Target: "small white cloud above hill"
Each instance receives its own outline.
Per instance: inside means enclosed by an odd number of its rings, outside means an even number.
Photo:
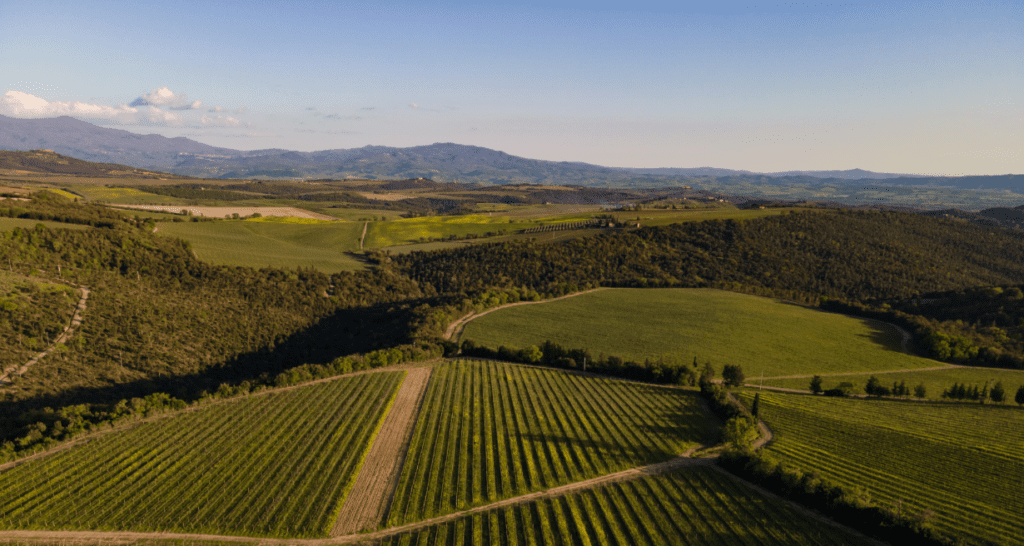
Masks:
[[[242,123],[237,119],[229,116],[215,115],[213,116],[203,115],[200,120],[201,125],[205,127],[239,127]]]
[[[160,87],[147,94],[141,95],[128,105],[132,107],[145,106],[165,106],[175,110],[187,110],[200,108],[202,105],[201,101],[189,101],[187,95],[183,94],[177,94],[166,87]]]

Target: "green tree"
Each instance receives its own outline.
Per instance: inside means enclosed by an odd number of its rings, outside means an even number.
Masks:
[[[752,442],[758,438],[758,431],[756,425],[750,417],[741,415],[732,418],[727,421],[723,428],[723,442],[730,445],[734,448],[741,450],[745,450],[749,449]]]
[[[815,375],[812,379],[810,384],[810,388],[811,392],[815,394],[819,394],[823,392],[822,381],[822,377],[819,375]]]
[[[915,397],[922,399],[927,396],[927,390],[925,384],[921,383],[915,387],[914,392]]]
[[[993,402],[1002,404],[1005,400],[1005,391],[1001,381],[997,381],[990,391],[989,396]]]
[[[1022,406],[1024,406],[1024,386],[1021,386],[1017,391],[1015,397],[1015,402]]]
[[[722,372],[724,381],[727,386],[738,387],[743,385],[745,378],[745,376],[740,365],[725,365]]]
[[[755,418],[759,418],[760,402],[760,393],[756,393],[752,403],[751,409],[751,413]]]
[[[879,379],[875,376],[871,376],[866,384],[864,389],[865,393],[871,396],[882,396],[881,392],[883,388]]]

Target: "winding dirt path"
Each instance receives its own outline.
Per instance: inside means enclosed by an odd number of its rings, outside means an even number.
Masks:
[[[444,339],[449,340],[458,340],[462,333],[464,326],[469,322],[475,319],[493,312],[503,309],[516,306],[547,303],[565,299],[606,289],[607,288],[602,287],[574,293],[551,299],[538,301],[522,301],[503,305],[496,307],[477,313],[472,313],[456,320],[449,325],[444,335]]]
[[[396,490],[417,419],[433,368],[415,368],[408,372],[396,395],[396,399],[370,449],[352,488],[348,494],[331,532],[332,536],[356,533],[377,527],[384,519]]]
[[[0,376],[0,386],[11,381],[12,375],[23,375],[32,366],[55,350],[59,344],[65,343],[82,323],[82,313],[87,309],[87,301],[90,293],[90,289],[84,286],[78,286],[81,293],[80,300],[69,324],[63,331],[46,349],[35,356],[22,366],[13,366],[4,371]]]

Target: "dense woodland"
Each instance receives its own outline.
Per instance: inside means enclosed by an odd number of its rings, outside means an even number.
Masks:
[[[84,230],[49,229],[42,225],[0,233],[0,262],[17,274],[33,273],[55,284],[67,280],[93,288],[84,324],[67,348],[0,391],[0,442],[53,430],[63,411],[97,420],[116,413],[122,399],[143,408],[172,406],[173,398],[187,401],[258,384],[286,384],[315,377],[456,350],[439,339],[447,323],[468,311],[516,300],[558,295],[594,286],[709,286],[776,296],[816,305],[826,296],[832,302],[879,307],[881,301],[905,302],[920,294],[1024,283],[1024,243],[998,230],[903,213],[812,211],[745,221],[710,221],[618,232],[548,245],[510,242],[396,256],[376,252],[369,257],[377,265],[366,271],[328,275],[315,271],[210,266],[197,260],[186,242],[152,234],[150,223],[43,193],[28,201],[0,201],[0,213],[98,226]],[[965,335],[999,337],[990,321],[1010,339],[1018,339],[1021,314],[1016,292],[1005,290],[985,305],[965,306],[956,302],[975,301],[972,291],[919,315],[938,324],[962,319]],[[615,369],[633,377],[675,381],[693,376],[689,366],[623,363],[599,356],[590,364]],[[577,355],[557,355],[553,347],[547,356],[558,367]],[[660,366],[680,375],[665,379],[649,367]],[[64,410],[68,404],[88,404]]]

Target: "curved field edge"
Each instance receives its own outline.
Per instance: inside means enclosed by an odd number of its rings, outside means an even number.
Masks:
[[[1002,382],[1008,403],[1012,403],[1013,397],[1018,388],[1024,386],[1024,370],[959,366],[950,365],[943,369],[929,370],[910,370],[886,372],[869,372],[847,375],[822,375],[822,385],[825,390],[836,387],[842,382],[855,383],[854,393],[860,393],[869,378],[874,374],[879,379],[882,385],[888,387],[895,383],[905,383],[912,393],[917,385],[925,385],[925,399],[934,400],[942,400],[942,394],[956,383],[966,384],[971,387],[976,386],[980,388],[986,385],[990,388],[998,382]],[[809,391],[810,377],[781,379],[764,378],[765,387],[776,387]]]
[[[136,426],[10,469],[0,474],[0,523],[3,528],[177,531],[254,536],[325,536],[400,383],[405,372],[377,372],[265,395],[248,397]]]
[[[868,544],[872,542],[758,491],[720,470],[703,465],[663,474],[610,484],[564,495],[460,517],[422,529],[393,535],[382,541],[383,545],[434,544],[486,544],[501,545],[538,544],[727,544],[754,543],[766,545],[785,544]]]
[[[965,404],[921,403],[892,400],[842,399],[808,395],[761,392],[760,417],[771,426],[776,437],[767,450],[782,462],[849,487],[857,488],[881,506],[899,507],[904,514],[924,514],[938,530],[971,543],[982,541],[1010,545],[1024,533],[1024,497],[1019,496],[1018,485],[1024,482],[1024,457],[1019,450],[1020,424],[1024,414],[1019,408]],[[748,406],[752,402],[754,391],[739,392],[739,396]]]
[[[505,308],[467,322],[461,337],[492,348],[502,345],[521,349],[550,340],[566,348],[587,348],[595,357],[599,354],[637,360],[664,358],[687,362],[694,358],[720,366],[725,363],[741,365],[748,378],[790,375],[923,368],[944,364],[902,352],[903,337],[898,329],[888,324],[803,307],[774,299],[711,289],[640,289],[612,288],[545,304]]]
[[[436,366],[427,392],[387,522],[388,527],[417,521],[650,463],[666,461],[700,444],[711,444],[717,437],[718,419],[706,411],[697,393],[541,368],[494,362],[463,361]]]

